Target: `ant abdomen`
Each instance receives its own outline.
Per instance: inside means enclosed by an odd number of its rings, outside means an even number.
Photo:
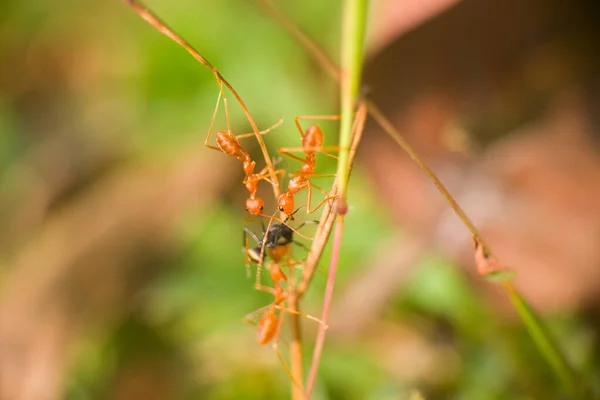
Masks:
[[[218,131],[216,135],[216,141],[219,148],[226,154],[237,158],[243,162],[250,158],[249,157],[246,151],[242,147],[237,138],[227,131]]]
[[[250,214],[254,215],[258,215],[263,211],[264,207],[264,202],[261,198],[257,197],[251,197],[246,200],[246,209]]]
[[[257,335],[258,343],[262,345],[269,343],[275,336],[277,332],[278,319],[274,307],[273,307],[263,315],[259,322],[258,327]]]

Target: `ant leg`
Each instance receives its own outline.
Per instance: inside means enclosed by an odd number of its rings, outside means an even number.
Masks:
[[[282,311],[301,316],[305,317],[309,319],[318,323],[323,326],[324,326],[326,330],[328,327],[322,320],[309,314],[304,313],[299,311],[287,308],[283,306],[277,305],[275,305],[276,308]]]
[[[268,168],[266,165],[260,172],[254,175],[257,181],[264,180],[268,182],[272,185],[275,186],[279,186],[279,182],[274,182],[269,178],[268,177]],[[276,175],[284,175],[285,171],[284,169],[280,169],[274,171]],[[247,179],[246,177],[245,182]]]
[[[318,225],[320,221],[316,220],[308,220],[303,222],[295,229],[300,229],[304,226],[308,224],[316,224]]]
[[[319,224],[319,221],[315,220],[309,220],[301,223],[296,229],[298,230],[302,228],[304,226],[308,224]],[[292,240],[292,243],[300,247],[309,252],[310,250],[309,248],[302,243],[295,240]],[[298,262],[294,261],[295,265],[299,264]]]
[[[309,176],[296,172],[292,172],[294,173],[289,173],[289,176],[293,177],[298,176],[306,176],[306,177],[311,179],[314,178],[331,177],[335,177],[337,175],[335,174],[312,174]]]
[[[290,368],[287,364],[281,353],[280,353],[278,349],[278,345],[281,328],[283,324],[283,313],[280,313],[280,317],[278,323],[277,330],[273,342],[272,348],[284,369],[290,378],[293,384],[297,387],[304,393],[304,388],[301,382],[297,382],[292,373]]]
[[[260,283],[255,283],[254,289],[271,294],[271,295],[275,295],[275,290],[271,287],[263,285]]]
[[[268,128],[264,130],[259,132],[260,135],[264,135],[281,125],[283,122],[283,117],[280,117],[280,118],[275,124]],[[251,132],[251,133],[236,135],[237,140],[238,139],[242,139],[250,137],[255,137],[255,132]]]
[[[262,231],[263,236],[264,238],[264,236],[267,232],[266,228],[264,224],[264,220],[262,218],[260,219]]]
[[[328,157],[338,160],[340,158],[339,157],[329,153],[327,152],[330,151],[339,152],[341,148],[340,146],[330,145],[332,146],[324,146],[320,149],[320,153]]]
[[[294,240],[294,241],[291,242],[298,246],[302,248],[307,251],[310,251],[310,249],[302,243]]]
[[[248,324],[256,325],[257,323],[255,320],[257,315],[263,314],[263,313],[271,307],[270,303],[269,305],[265,306],[262,307],[246,315],[243,319],[245,323],[250,323]]]
[[[279,148],[278,151],[281,155],[291,158],[298,161],[302,163],[306,163],[306,160],[300,157],[290,153],[293,153],[291,152],[305,153],[305,150],[301,147],[286,147],[282,148]]]
[[[245,226],[243,230],[244,230],[244,240],[247,245],[247,241],[246,234],[250,235],[255,241],[258,244],[262,243],[262,239],[261,241],[254,232],[247,227]]]
[[[264,228],[264,224],[261,219],[261,223],[263,226],[263,239],[259,243],[261,246],[259,260],[264,260],[266,244],[268,237],[268,232],[272,224],[275,217],[274,213],[270,218],[265,231]],[[255,286],[262,286],[260,281],[261,267],[262,261],[257,267]]]
[[[301,126],[299,121],[300,119],[305,120],[337,120],[341,119],[341,115],[326,115],[324,116],[297,116],[294,118],[295,124],[301,135],[303,138],[305,135],[305,133]]]
[[[303,238],[311,241],[315,239],[302,234],[296,229],[291,226],[284,221],[278,218],[273,215],[257,214],[260,216],[270,218],[282,224],[291,229],[294,233]]]
[[[339,157],[329,153],[327,152],[330,151],[339,152],[341,148],[340,146],[336,145],[327,145],[329,146],[313,147],[307,148],[302,150],[305,152],[307,151],[315,153],[320,153],[326,156],[337,160]]]
[[[248,246],[248,239],[244,231],[244,250],[243,248],[245,264],[246,276],[248,280],[251,276],[251,259],[249,255]]]
[[[250,277],[250,263],[252,259],[249,255],[247,234],[253,238],[257,244],[262,245],[260,248],[260,252],[257,259],[255,260],[257,267],[255,282],[255,288],[259,290],[266,291],[273,294],[272,290],[263,290],[264,288],[261,284],[261,277],[262,265],[265,257],[264,252],[265,241],[258,238],[256,234],[247,227],[244,227],[245,254],[247,276]],[[264,234],[264,225],[261,219],[261,224],[263,224],[263,235],[266,237]]]
[[[216,118],[219,106],[222,96],[223,92],[222,88],[222,84],[219,82],[220,89],[219,92],[216,104],[211,121],[209,128],[208,133],[205,140],[205,146],[209,148],[217,151],[222,152],[222,151],[219,147],[215,146],[209,144],[209,142],[212,132]]]
[[[275,339],[273,343],[273,347],[272,347],[277,357],[288,375],[292,381],[293,384],[297,387],[304,393],[304,389],[301,383],[296,381],[296,380],[293,376],[291,370],[285,361],[278,349],[278,338],[275,338]]]
[[[257,264],[257,269],[254,288],[257,290],[265,292],[275,296],[276,292],[274,288],[267,286],[263,285],[261,281],[261,274],[262,268],[261,264]]]
[[[311,183],[310,183],[308,188],[307,209],[307,214],[310,214],[314,212],[318,209],[326,202],[329,200],[335,199],[336,196],[329,196],[329,194],[323,189]],[[310,206],[310,205],[312,197],[312,188],[315,188],[322,192],[326,197],[314,208],[311,211]]]
[[[221,79],[219,79],[219,84],[221,92],[222,92],[226,118],[227,128],[228,133],[231,133],[231,125],[229,112],[228,103],[225,93],[223,90],[222,83]]]
[[[253,231],[251,231],[248,227],[244,227],[243,237],[244,239],[244,249],[245,265],[247,278],[250,278],[251,272],[250,266],[252,261],[254,261],[257,263],[259,270],[264,258],[259,257],[254,259],[250,256],[250,252],[248,246],[248,240],[247,235],[251,236],[257,244],[260,244],[261,242]],[[257,256],[254,254],[255,258]]]
[[[293,270],[298,266],[302,266],[302,263],[297,261],[293,259],[291,246],[288,246],[288,248],[286,252],[287,254],[287,258],[286,267],[289,268],[289,273],[292,278],[294,276],[294,272]],[[310,250],[307,247],[300,243],[295,241],[291,242],[301,246],[308,251]],[[299,267],[297,268],[301,268],[303,267]]]

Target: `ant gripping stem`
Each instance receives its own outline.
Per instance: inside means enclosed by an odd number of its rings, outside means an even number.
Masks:
[[[278,182],[277,175],[263,140],[255,122],[245,104],[237,92],[233,87],[210,62],[180,36],[174,32],[171,28],[149,9],[136,0],[123,0],[129,6],[143,19],[164,35],[168,37],[186,50],[192,56],[202,64],[212,71],[220,88],[219,101],[221,94],[224,96],[223,87],[224,84],[234,96],[241,107],[250,124],[264,156],[269,176],[272,182]],[[278,197],[280,193],[278,185],[272,185],[275,197]],[[224,102],[226,105],[226,98],[224,97]],[[228,133],[230,131],[228,126]]]
[[[300,172],[291,174],[293,176],[288,183],[288,190],[280,195],[278,199],[278,209],[289,216],[295,205],[294,195],[303,189],[308,188],[307,203],[307,213],[312,213],[322,206],[325,202],[332,199],[325,190],[313,184],[310,179],[315,177],[336,176],[333,174],[315,174],[316,166],[316,154],[320,153],[332,158],[338,159],[337,157],[327,152],[340,150],[338,146],[324,146],[324,136],[322,131],[318,125],[311,125],[305,132],[302,128],[299,119],[320,120],[336,120],[340,118],[339,116],[299,116],[295,118],[296,126],[301,135],[301,147],[280,148],[279,153],[302,163]],[[315,208],[311,209],[312,191],[313,188],[319,190],[325,195],[325,199],[320,202]],[[301,152],[305,154],[305,159],[297,156],[291,152]]]
[[[324,326],[323,321],[310,315],[287,308],[283,305],[289,294],[277,283],[273,289],[274,301],[270,304],[244,317],[247,322],[252,322],[257,315],[260,315],[257,325],[257,342],[261,345],[265,345],[273,341],[273,349],[277,357],[295,386],[303,390],[302,383],[297,381],[294,378],[289,367],[278,349],[278,342],[284,320],[284,313],[286,312],[306,317]]]
[[[263,244],[253,251],[260,249],[260,257],[257,252],[255,259],[261,261],[254,261],[261,265],[264,258],[264,250],[267,248],[272,248],[290,243],[294,243],[302,247],[308,251],[308,248],[301,243],[293,240],[293,234],[295,233],[299,236],[311,241],[312,238],[307,237],[298,231],[306,224],[314,223],[318,224],[318,221],[305,221],[299,225],[296,229],[292,228],[287,222],[304,206],[301,206],[293,212],[282,221],[275,217],[275,215],[268,216],[264,215],[259,215],[270,219],[267,228],[261,218],[262,233],[263,237],[260,241],[257,236],[248,228],[244,226],[244,239],[248,233],[257,243]],[[278,222],[273,223],[274,220]]]
[[[209,148],[226,154],[236,158],[242,163],[245,176],[243,183],[246,187],[249,193],[249,197],[246,201],[246,210],[253,215],[258,215],[264,210],[264,202],[261,198],[256,196],[258,189],[258,181],[264,180],[275,186],[279,186],[278,181],[273,181],[267,177],[268,169],[267,165],[260,173],[254,173],[256,162],[252,160],[248,152],[242,146],[238,140],[252,136],[252,133],[247,134],[235,135],[231,134],[230,121],[227,100],[223,91],[222,85],[219,81],[219,93],[205,142],[205,146]],[[209,142],[213,129],[221,98],[223,97],[228,131],[217,131],[216,136],[217,146],[210,145]],[[259,132],[261,136],[265,134],[279,126],[283,121],[282,117],[278,122],[264,131]],[[276,174],[283,173],[283,170],[276,170]]]
[[[255,262],[257,266],[255,289],[263,290],[260,277],[261,273],[261,268],[264,262],[266,251],[273,261],[268,264],[267,268],[270,272],[273,282],[276,283],[281,280],[286,281],[287,278],[278,264],[287,256],[287,266],[292,267],[298,264],[291,256],[291,244],[297,245],[309,251],[307,247],[293,238],[294,232],[298,233],[297,229],[301,229],[305,225],[309,223],[318,223],[318,221],[306,221],[301,224],[295,229],[285,223],[287,219],[284,222],[272,223],[273,219],[270,219],[267,229],[261,219],[262,231],[262,240],[251,230],[247,227],[244,227],[244,251],[247,269],[249,272],[249,262]],[[249,250],[247,234],[258,244],[258,246]],[[270,292],[269,289],[264,291]],[[299,210],[298,208],[294,213]]]

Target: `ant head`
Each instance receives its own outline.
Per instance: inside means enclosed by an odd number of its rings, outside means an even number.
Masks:
[[[264,207],[264,202],[261,198],[257,197],[251,197],[246,200],[246,209],[250,214],[254,215],[258,215],[263,211]]]
[[[293,219],[294,207],[294,200],[293,195],[288,192],[284,192],[286,193],[281,194],[278,200],[278,209],[288,215],[288,216],[292,221]]]
[[[243,165],[244,173],[248,176],[252,175],[254,172],[256,164],[255,161],[245,161]]]

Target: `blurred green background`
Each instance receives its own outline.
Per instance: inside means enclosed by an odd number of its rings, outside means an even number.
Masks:
[[[243,316],[269,303],[269,295],[255,291],[246,275],[241,247],[245,213],[241,171],[238,161],[205,148],[203,144],[217,95],[217,86],[210,71],[142,20],[121,1],[88,3],[69,0],[20,2],[8,0],[0,6],[0,397],[10,399],[256,399],[289,397],[290,381],[270,347],[257,345],[254,326],[243,323]],[[559,399],[559,387],[517,319],[486,301],[469,276],[447,257],[429,249],[410,263],[411,270],[383,308],[355,335],[333,328],[326,346],[314,399],[406,399],[411,391],[418,388],[427,399]],[[261,129],[284,117],[284,125],[264,137],[273,156],[278,147],[299,145],[293,116],[336,114],[337,87],[296,42],[249,1],[161,1],[146,4],[214,64],[242,96]],[[411,236],[391,216],[365,167],[359,163],[353,172],[350,188],[351,210],[347,219],[337,288],[361,287],[361,278],[387,246],[395,246]],[[593,353],[597,335],[588,320],[573,310],[548,314],[549,325],[575,365],[583,368],[582,379],[593,383],[599,364]],[[336,57],[340,35],[341,1],[282,2],[281,7]],[[327,252],[301,309],[318,316],[328,260]],[[308,367],[316,325],[305,321],[305,362]],[[232,107],[234,131],[251,131],[236,103]],[[337,124],[323,123],[327,144],[336,143]],[[274,210],[272,194],[264,184],[260,190],[269,210]],[[320,159],[320,172],[333,172],[335,165]],[[286,355],[289,336],[284,328],[280,349]],[[255,157],[263,165],[253,140],[246,141]],[[291,170],[298,165],[284,160],[281,165]],[[360,317],[341,313],[342,322]],[[362,160],[378,156],[365,150]]]

